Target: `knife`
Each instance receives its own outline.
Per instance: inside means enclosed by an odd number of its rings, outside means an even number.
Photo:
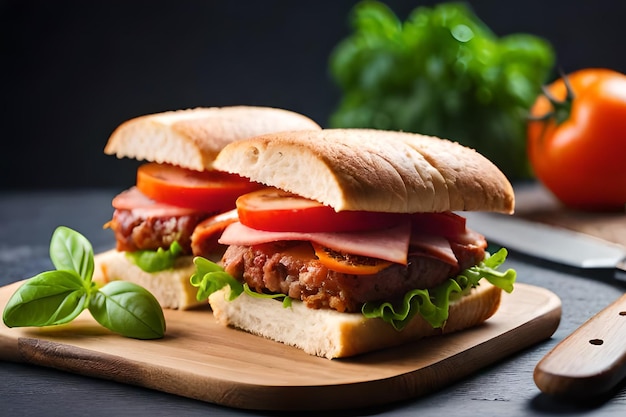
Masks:
[[[484,235],[490,243],[498,243],[510,250],[544,260],[580,269],[600,269],[614,272],[614,278],[626,282],[626,247],[582,233],[559,227],[527,220],[517,217],[495,213],[475,212],[465,212],[461,214],[467,219],[467,227]]]
[[[535,383],[541,391],[549,395],[571,399],[585,400],[598,397],[607,393],[626,378],[626,293],[610,305],[595,315],[559,343],[537,363],[533,375]],[[626,262],[626,248],[591,236],[561,228],[533,222],[512,216],[488,213],[462,213],[467,219],[468,227],[484,235],[490,241],[527,255],[582,269],[612,269],[616,278],[625,280]]]

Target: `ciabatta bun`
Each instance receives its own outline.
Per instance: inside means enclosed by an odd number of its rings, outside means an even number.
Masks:
[[[253,136],[282,130],[321,129],[319,125],[304,115],[283,109],[251,106],[196,108],[145,115],[131,119],[121,124],[111,135],[105,147],[104,152],[121,158],[126,157],[160,163],[166,163],[200,171],[213,169],[212,164],[217,154],[226,144]],[[179,258],[174,268],[156,273],[147,273],[128,260],[125,253],[113,250],[96,256],[96,266],[95,279],[105,282],[113,280],[123,280],[136,283],[144,287],[154,294],[164,308],[188,309],[207,302],[198,302],[195,295],[196,291],[188,281],[194,270],[191,256]]]
[[[490,161],[474,150],[448,140],[412,133],[366,129],[327,129],[304,131],[286,131],[262,135],[227,145],[217,157],[213,167],[320,202],[339,211],[353,210],[398,213],[421,213],[477,210],[512,213],[514,209],[514,191],[506,176]],[[310,354],[330,358],[346,357],[402,344],[422,338],[466,329],[482,323],[498,310],[502,290],[482,278],[479,285],[450,305],[449,316],[443,328],[435,328],[418,314],[401,332],[381,319],[368,319],[360,313],[339,312],[328,308],[313,309],[297,299],[290,308],[284,308],[279,301],[251,297],[244,293],[231,302],[226,299],[228,288],[210,295],[209,300],[215,317],[220,323],[299,348]],[[264,268],[260,273],[255,268],[263,261],[255,259],[250,271],[244,262],[236,278],[257,283],[268,274],[273,284],[278,278],[290,283],[295,273],[285,277]],[[388,278],[381,272],[367,278],[374,280]],[[315,276],[316,283],[325,279]],[[332,248],[341,254],[341,248]]]
[[[295,300],[291,307],[284,308],[282,303],[275,300],[250,297],[244,293],[231,302],[226,299],[231,287],[225,288],[210,295],[209,299],[215,319],[220,323],[299,348],[310,354],[331,359],[351,356],[399,345],[427,337],[464,330],[484,322],[495,313],[499,306],[502,291],[484,280],[471,293],[451,303],[447,322],[443,328],[434,328],[418,315],[401,331],[397,331],[389,324],[380,319],[366,319],[361,313],[340,313],[334,310],[309,308]]]
[[[214,167],[321,202],[338,210],[358,210],[407,213],[476,210],[512,213],[514,208],[514,194],[510,182],[494,164],[477,152],[452,141],[411,133],[365,129],[327,129],[302,132],[277,132],[227,145],[215,160]]]
[[[288,110],[266,107],[244,106],[197,108],[145,115],[131,119],[121,124],[111,135],[104,149],[105,154],[115,155],[119,158],[125,157],[161,163],[167,163],[199,171],[212,169],[213,160],[225,145],[237,140],[280,130],[320,129],[319,125],[305,116]]]

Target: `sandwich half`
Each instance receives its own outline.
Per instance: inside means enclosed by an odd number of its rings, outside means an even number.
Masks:
[[[237,198],[238,220],[226,228],[219,241],[228,246],[219,265],[200,256],[195,259],[196,272],[191,279],[200,299],[208,299],[217,322],[299,348],[312,355],[335,358],[357,355],[423,338],[465,329],[481,324],[498,310],[502,290],[513,291],[515,270],[496,271],[506,258],[506,249],[489,255],[485,238],[465,225],[462,211],[477,210],[513,213],[515,193],[506,177],[494,164],[475,151],[452,141],[417,134],[367,129],[329,129],[269,134],[230,144],[218,155],[214,166],[267,186]]]
[[[221,214],[234,208],[236,197],[260,187],[242,176],[216,170],[212,164],[223,147],[232,142],[254,136],[283,130],[320,129],[319,125],[307,117],[297,113],[277,108],[245,106],[188,109],[141,116],[122,123],[111,135],[104,149],[106,154],[146,161],[138,169],[135,185],[115,196],[112,202],[114,210],[112,218],[105,226],[112,230],[116,239],[116,248],[96,256],[95,279],[99,281],[124,280],[137,283],[152,292],[164,308],[187,309],[198,305],[194,289],[188,281],[194,270],[192,259],[195,250],[212,259],[219,259],[224,248],[214,242],[211,247],[204,238],[202,247],[196,247],[194,234],[197,230],[220,229],[233,220]]]

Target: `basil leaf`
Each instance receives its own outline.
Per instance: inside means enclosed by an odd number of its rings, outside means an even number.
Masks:
[[[121,281],[113,281],[104,286],[92,297],[88,308],[91,313],[98,323],[110,330],[124,336],[139,339],[155,339],[164,337],[166,325],[162,308],[154,296],[144,288],[131,282]]]
[[[146,272],[152,273],[172,268],[174,265],[177,258],[183,253],[183,248],[176,241],[171,244],[169,249],[158,248],[156,251],[152,250],[143,250],[132,252],[126,252],[126,257],[133,263]]]
[[[50,245],[50,257],[57,270],[44,272],[28,280],[18,288],[9,300],[3,312],[3,321],[9,327],[36,326],[44,326],[67,323],[73,320],[87,307],[97,322],[107,328],[124,336],[142,339],[151,339],[163,337],[165,330],[165,319],[160,305],[154,296],[144,288],[128,282],[116,281],[108,284],[99,291],[92,279],[94,268],[94,258],[92,246],[86,238],[74,230],[61,226],[54,231]]]
[[[94,269],[94,261],[92,245],[83,235],[65,226],[59,226],[53,233],[50,244],[50,258],[57,270],[68,270],[75,271],[84,281],[91,281]]]
[[[74,319],[84,310],[89,298],[89,288],[81,277],[75,271],[59,270],[44,272],[28,280],[11,296],[3,312],[3,321],[9,327],[33,326],[37,327],[67,323]]]

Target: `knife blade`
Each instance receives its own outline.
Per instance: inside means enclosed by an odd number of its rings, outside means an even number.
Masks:
[[[533,375],[536,386],[543,392],[549,395],[571,399],[585,400],[595,398],[607,393],[626,378],[626,293],[595,315],[559,343],[537,363]],[[532,222],[524,219],[500,214],[471,212],[463,214],[469,228],[483,234],[489,241],[530,256],[581,269],[613,269],[615,279],[626,280],[626,248],[585,234],[554,226]]]
[[[613,270],[615,278],[626,281],[626,247],[598,238],[585,234],[560,227],[531,221],[517,217],[495,213],[475,212],[465,212],[461,214],[467,219],[467,227],[484,235],[490,243],[497,243],[510,250],[537,258],[572,267],[583,269],[602,269]]]

